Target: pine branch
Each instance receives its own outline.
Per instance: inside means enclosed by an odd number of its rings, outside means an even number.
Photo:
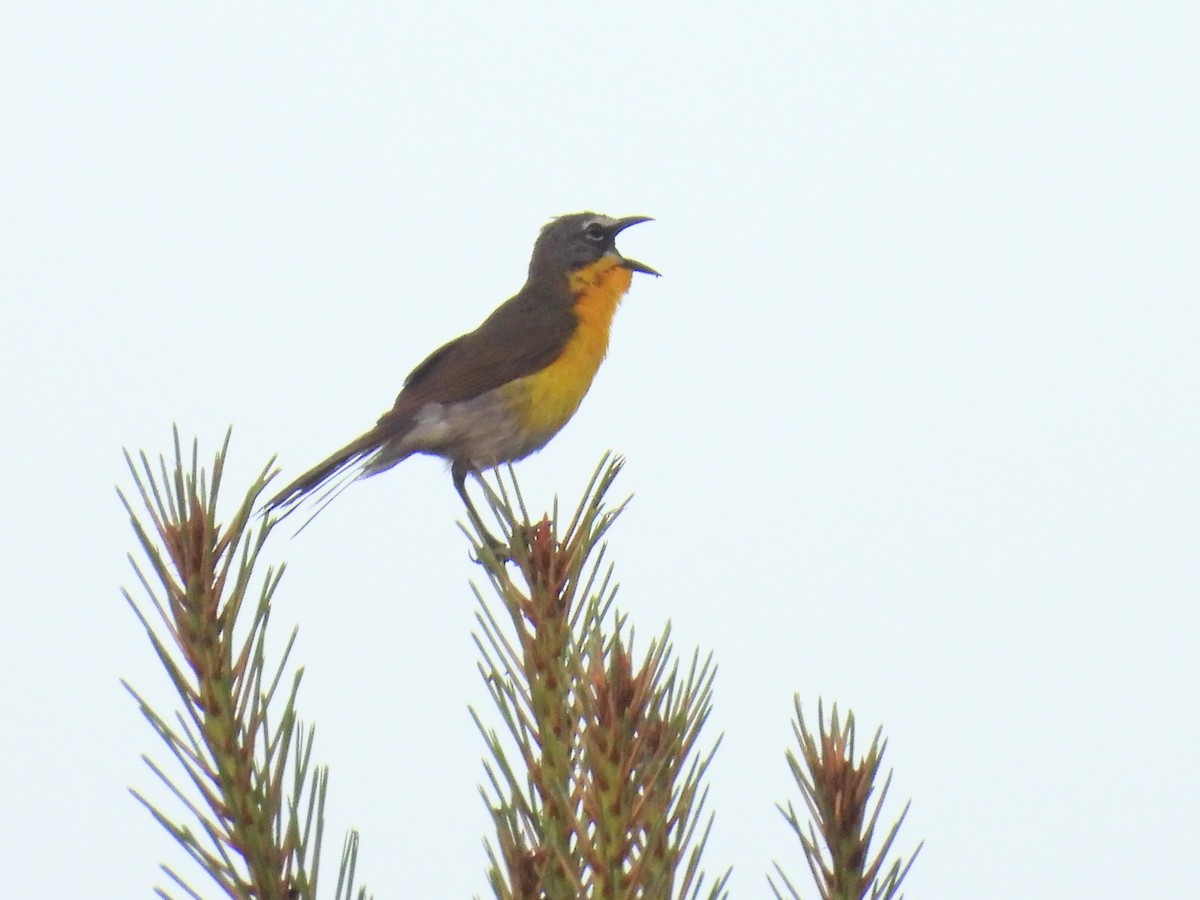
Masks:
[[[683,671],[674,657],[667,630],[637,659],[632,630],[614,608],[616,588],[604,559],[603,537],[625,504],[610,509],[604,500],[622,464],[604,457],[565,531],[560,534],[557,513],[532,523],[511,470],[486,492],[506,545],[499,554],[481,531],[467,532],[503,611],[495,611],[479,592],[476,641],[481,654],[480,669],[505,728],[503,738],[472,711],[489,750],[484,793],[496,826],[495,844],[489,843],[489,880],[496,898],[697,898],[706,890],[699,862],[712,819],[698,832],[705,800],[702,780],[716,747],[698,751],[699,733],[710,712],[715,665],[697,654]],[[708,898],[726,897],[727,872],[703,893]]]
[[[288,661],[297,632],[293,630],[276,663],[269,662],[266,641],[271,602],[283,571],[268,567],[254,598],[254,570],[274,522],[254,518],[254,507],[270,475],[270,462],[253,482],[226,527],[218,523],[217,506],[229,436],[215,458],[210,475],[199,466],[198,444],[193,443],[190,466],[185,463],[176,429],[173,466],[161,457],[156,470],[146,455],[126,456],[143,510],[140,515],[122,492],[118,491],[146,559],[129,558],[145,596],[140,602],[124,591],[179,699],[179,709],[170,718],[162,715],[126,681],[125,685],[174,760],[175,775],[146,756],[147,764],[184,810],[172,815],[137,791],[133,793],[227,897],[260,900],[316,900],[328,769],[312,767],[313,729],[300,726],[295,707],[302,669],[288,674]],[[358,836],[347,839],[336,898],[354,898],[353,874]],[[174,887],[156,889],[161,898],[202,896],[178,871],[162,866]]]
[[[872,857],[871,848],[882,807],[892,780],[889,772],[873,808],[870,802],[886,746],[879,728],[865,756],[855,763],[855,722],[851,712],[841,724],[836,705],[827,726],[822,705],[818,704],[818,732],[815,736],[808,730],[797,695],[793,728],[799,748],[799,756],[788,750],[787,761],[802,794],[811,821],[803,822],[800,815],[790,802],[779,810],[797,835],[822,900],[901,900],[900,887],[923,845],[919,845],[906,863],[897,858],[885,872],[883,867],[908,810],[907,803]],[[800,894],[778,863],[774,866],[786,895],[769,875],[768,880],[776,897],[800,900]]]

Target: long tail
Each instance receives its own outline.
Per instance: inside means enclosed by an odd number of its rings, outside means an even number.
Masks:
[[[334,453],[283,488],[265,504],[265,512],[278,511],[280,520],[291,514],[308,498],[332,482],[336,482],[328,495],[322,497],[323,502],[316,512],[324,508],[325,504],[362,473],[352,472],[355,467],[375,454],[387,440],[386,436],[380,434],[376,428],[365,433]],[[343,475],[350,476],[344,479],[338,477]]]

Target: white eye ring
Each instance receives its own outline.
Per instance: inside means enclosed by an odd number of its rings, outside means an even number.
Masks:
[[[602,241],[605,237],[605,230],[602,224],[597,221],[593,221],[585,225],[584,234],[589,240],[596,241]]]

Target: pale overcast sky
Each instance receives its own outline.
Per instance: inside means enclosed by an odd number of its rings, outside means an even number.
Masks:
[[[553,215],[584,209],[657,218],[623,235],[622,250],[662,270],[662,280],[638,277],[616,321],[610,356],[575,421],[517,472],[534,507],[575,500],[604,449],[629,457],[616,491],[636,498],[610,536],[623,605],[644,636],[671,622],[678,651],[711,650],[720,665],[709,737],[726,736],[709,775],[716,821],[705,868],[734,867],[733,896],[763,898],[772,859],[802,877],[800,849],[772,805],[797,796],[785,766],[792,692],[855,710],[865,738],[884,725],[895,800],[914,802],[898,848],[926,841],[906,891],[914,898],[1183,897],[1194,891],[1200,810],[1200,453],[1200,7],[1193,3],[560,3],[252,7],[241,4],[10,4],[0,34],[0,355],[6,499],[0,689],[4,720],[0,879],[5,897],[149,897],[159,863],[182,855],[125,790],[155,784],[138,755],[165,756],[117,679],[167,701],[164,678],[118,589],[136,584],[123,555],[135,546],[112,486],[127,485],[120,448],[167,451],[174,421],[210,455],[233,424],[228,490],[235,493],[274,453],[290,477],[371,425],[428,350],[469,328],[520,286],[536,230]],[[272,627],[300,626],[301,713],[318,726],[316,758],[331,765],[329,847],[352,825],[363,832],[359,871],[378,898],[486,896],[481,745],[466,705],[489,710],[470,635],[475,611],[459,503],[440,462],[422,457],[349,491],[297,540],[280,531],[269,556],[289,562]]]

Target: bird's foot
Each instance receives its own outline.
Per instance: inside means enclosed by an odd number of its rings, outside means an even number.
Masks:
[[[490,533],[487,529],[480,526],[480,543],[476,545],[473,560],[482,565],[484,561],[484,554],[488,554],[500,563],[506,563],[513,559],[510,545],[500,540]]]

